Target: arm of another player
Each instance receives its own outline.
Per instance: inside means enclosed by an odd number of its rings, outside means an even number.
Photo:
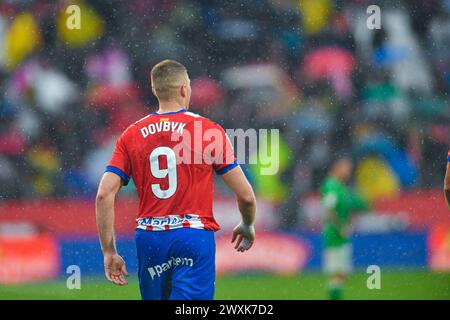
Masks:
[[[336,227],[340,227],[339,224],[338,218],[336,212],[336,207],[338,199],[338,197],[336,193],[331,191],[326,190],[322,190],[324,191],[321,191],[321,203],[324,209],[324,217],[323,222],[332,225]]]
[[[123,275],[128,276],[124,260],[117,253],[115,244],[114,229],[114,204],[115,198],[122,184],[121,178],[116,174],[109,172],[105,172],[100,182],[96,198],[96,219],[99,236],[104,257],[105,277],[111,282],[118,285],[126,285],[127,283]]]
[[[248,250],[252,247],[255,237],[255,233],[254,224],[256,216],[256,199],[252,188],[239,165],[221,176],[229,188],[233,191],[236,196],[239,210],[243,221],[233,230],[232,243],[233,243],[237,240],[235,247],[236,251],[243,252]]]
[[[447,167],[444,182],[444,192],[447,203],[450,209],[450,151],[448,152],[447,163]]]

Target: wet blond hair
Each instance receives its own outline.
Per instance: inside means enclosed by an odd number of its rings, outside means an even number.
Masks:
[[[163,60],[154,66],[151,71],[151,85],[158,99],[163,100],[169,100],[177,95],[178,89],[183,83],[183,76],[187,75],[187,70],[185,66],[178,62],[171,60]]]

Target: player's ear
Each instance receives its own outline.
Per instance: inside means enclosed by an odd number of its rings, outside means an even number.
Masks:
[[[153,86],[152,88],[152,92],[155,97],[157,97],[156,91],[155,90]]]
[[[186,85],[183,84],[180,88],[180,93],[181,97],[185,98],[187,95],[187,90]]]

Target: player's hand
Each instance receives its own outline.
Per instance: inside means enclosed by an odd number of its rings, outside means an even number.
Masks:
[[[105,275],[108,280],[109,281],[114,284],[122,286],[128,284],[124,276],[128,276],[128,272],[127,272],[125,263],[121,256],[117,254],[110,254],[104,253],[104,261]]]
[[[253,225],[247,225],[241,222],[239,225],[234,228],[232,236],[232,242],[233,244],[236,240],[235,249],[239,252],[243,252],[249,250],[252,246],[254,242],[255,236],[255,230]]]

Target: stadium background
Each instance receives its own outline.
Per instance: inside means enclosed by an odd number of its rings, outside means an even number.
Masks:
[[[132,274],[128,288],[115,288],[102,279],[102,257],[96,234],[93,202],[97,185],[117,137],[128,124],[157,108],[149,89],[148,69],[161,59],[172,58],[184,63],[189,68],[193,91],[191,110],[215,119],[226,128],[279,128],[281,135],[279,173],[274,176],[259,176],[259,164],[244,167],[258,197],[258,242],[248,255],[236,257],[229,243],[229,231],[240,219],[229,192],[217,181],[215,210],[223,229],[217,236],[217,298],[325,299],[326,283],[320,272],[321,255],[320,222],[323,213],[317,198],[317,188],[334,153],[351,152],[357,160],[353,186],[373,203],[371,214],[359,217],[354,222],[355,275],[351,277],[345,298],[431,298],[450,299],[450,216],[443,199],[441,188],[450,136],[450,1],[333,1],[329,0],[223,1],[117,0],[80,1],[2,0],[0,5],[0,298],[85,299],[138,298],[133,230],[136,205],[133,185],[121,190],[116,219],[119,252],[123,254]],[[380,265],[382,272],[382,290],[367,290],[365,269],[370,265]],[[81,30],[67,30],[65,9],[72,3],[81,6]],[[368,30],[366,8],[373,3],[381,6],[382,30]],[[67,266],[79,265],[82,275],[82,290],[66,289]]]

